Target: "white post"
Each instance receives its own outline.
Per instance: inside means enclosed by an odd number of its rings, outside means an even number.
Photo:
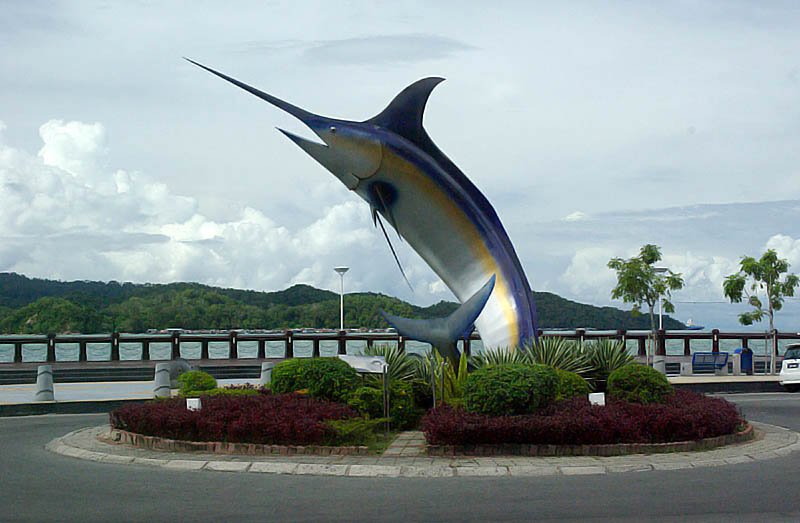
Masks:
[[[51,365],[40,365],[37,369],[36,391],[34,399],[36,401],[54,401],[54,385],[52,367]]]
[[[263,387],[270,383],[271,383],[271,373],[276,363],[270,362],[263,362],[261,365],[261,371],[259,384]]]
[[[732,368],[734,377],[741,375],[741,353],[733,353],[732,356],[733,367]]]
[[[170,363],[157,363],[156,365],[154,377],[154,397],[159,398],[167,398],[171,397]]]
[[[659,312],[658,310],[659,318],[659,330],[663,329],[662,308],[662,296],[660,295],[658,296]],[[653,269],[655,273],[659,275],[659,279],[663,278],[662,274],[665,274],[668,270],[668,268],[662,267],[654,267]]]
[[[340,274],[340,331],[344,329],[344,317],[343,296],[343,274]]]
[[[344,315],[343,294],[344,296],[343,287],[343,280],[344,274],[350,269],[345,266],[341,266],[333,268],[340,276],[340,331],[344,331]]]

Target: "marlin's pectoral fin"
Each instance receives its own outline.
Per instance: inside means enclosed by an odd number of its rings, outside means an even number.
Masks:
[[[414,289],[406,275],[401,263],[400,262],[397,254],[384,226],[382,221],[376,211],[373,208],[373,221],[378,223],[389,246],[393,256],[402,275],[412,292],[414,291]]]
[[[435,347],[443,357],[456,361],[460,355],[456,347],[456,342],[473,324],[484,308],[494,288],[496,276],[492,275],[486,284],[449,316],[428,320],[410,319],[388,314],[384,311],[380,311],[385,320],[396,329],[400,335],[404,337],[429,343]]]

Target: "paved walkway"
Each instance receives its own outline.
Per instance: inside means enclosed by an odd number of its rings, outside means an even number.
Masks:
[[[109,426],[91,427],[78,430],[50,442],[46,449],[64,455],[104,463],[143,465],[182,470],[222,471],[226,472],[377,477],[533,476],[602,474],[711,467],[748,463],[785,456],[800,449],[800,434],[780,427],[754,422],[758,437],[754,441],[702,452],[693,452],[605,457],[427,457],[424,452],[424,439],[421,432],[402,432],[382,455],[368,456],[263,456],[225,455],[152,451],[102,441],[109,432]]]
[[[54,383],[54,393],[56,401],[102,401],[126,399],[153,399],[153,381],[127,381],[123,382],[94,382],[72,383]],[[7,404],[14,404],[35,403],[34,398],[36,390],[36,383],[30,384],[0,385],[0,405]],[[248,383],[258,384],[258,378],[254,379],[221,379],[217,381],[220,386]]]

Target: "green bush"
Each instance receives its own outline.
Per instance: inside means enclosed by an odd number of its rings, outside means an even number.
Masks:
[[[369,419],[363,418],[353,418],[342,420],[329,420],[325,422],[333,431],[326,442],[329,445],[341,446],[358,445],[368,446],[375,442],[378,437],[377,433],[383,426],[386,419],[382,418]]]
[[[389,417],[394,428],[399,429],[405,429],[415,426],[423,412],[414,405],[414,390],[409,382],[397,381],[390,383],[389,394]],[[371,419],[384,417],[383,402],[383,389],[370,385],[357,388],[348,399],[348,405]]]
[[[383,391],[373,386],[363,386],[354,390],[346,403],[363,415],[370,418],[378,418],[383,417]]]
[[[390,408],[389,412],[394,428],[399,429],[408,429],[417,425],[422,414],[422,410],[416,407],[414,398],[415,396],[413,387],[410,383],[398,381],[391,384],[390,389]]]
[[[589,394],[590,390],[588,382],[579,375],[575,373],[559,369],[555,369],[559,379],[555,399],[559,401],[572,398],[578,396],[585,396]]]
[[[217,387],[217,383],[214,377],[207,373],[199,370],[184,372],[178,377],[179,387],[179,394],[182,396],[193,395],[201,391],[206,391],[214,389]]]
[[[630,364],[612,372],[608,378],[607,391],[610,397],[633,403],[647,404],[652,403],[664,403],[674,391],[666,376],[651,367],[639,364]]]
[[[541,365],[506,364],[508,365],[493,365],[481,368],[470,374],[466,380],[464,391],[465,407],[467,411],[494,416],[525,414],[547,405],[555,398],[559,380],[555,369]]]
[[[344,361],[338,358],[323,357],[319,358],[312,358],[292,359],[284,361],[275,366],[272,372],[271,388],[273,392],[280,394],[304,390],[311,396],[338,402],[346,402],[350,395],[361,383],[357,372]]]
[[[420,379],[414,379],[410,382],[413,393],[414,406],[419,409],[427,410],[433,407],[433,396],[431,384]]]
[[[261,393],[259,389],[255,388],[233,388],[223,387],[221,388],[216,388],[205,391],[195,391],[197,396],[246,396],[257,395]]]

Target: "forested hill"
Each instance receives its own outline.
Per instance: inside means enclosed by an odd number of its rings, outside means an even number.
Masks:
[[[218,288],[195,283],[143,284],[83,281],[67,282],[30,278],[14,273],[0,273],[0,333],[34,334],[73,332],[92,333],[113,331],[132,332],[178,327],[186,329],[233,329],[337,328],[339,321],[339,294],[305,285],[296,285],[282,291],[266,292]],[[551,293],[537,292],[535,296],[541,328],[649,329],[646,316],[633,317],[629,312],[609,307],[597,307],[569,301]],[[444,301],[429,307],[418,307],[393,297],[374,293],[353,293],[345,295],[346,327],[384,328],[388,326],[378,313],[380,309],[406,317],[427,318],[443,316],[455,310],[458,304]],[[664,318],[665,327],[670,329],[680,328],[684,325],[670,318]]]

